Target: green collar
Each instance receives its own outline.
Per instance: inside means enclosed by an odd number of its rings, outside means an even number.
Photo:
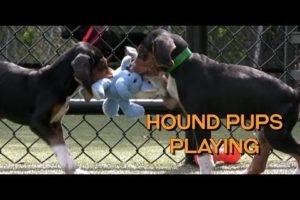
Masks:
[[[187,59],[192,55],[192,52],[191,51],[188,47],[178,55],[173,61],[173,66],[166,71],[167,73],[171,73],[172,72],[179,66]]]

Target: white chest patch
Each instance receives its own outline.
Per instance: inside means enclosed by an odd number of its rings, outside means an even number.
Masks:
[[[66,113],[68,110],[69,106],[69,102],[71,98],[70,97],[68,98],[67,99],[63,106],[61,106],[58,112],[55,112],[57,113],[53,116],[52,117],[50,121],[50,123],[59,122],[61,121],[63,117]]]
[[[145,80],[149,80],[154,87],[158,89],[157,94],[158,95],[163,97],[166,96],[167,93],[166,88],[166,82],[164,77],[160,76],[144,76]]]
[[[64,116],[67,112],[69,108],[69,103],[71,98],[74,94],[78,92],[79,86],[72,95],[68,97],[67,98],[65,102],[55,114],[55,115],[51,117],[50,123],[59,122],[61,121]]]
[[[160,74],[160,75],[152,77],[145,76],[145,79],[150,81],[152,85],[159,89],[157,93],[162,97],[166,97],[167,95],[168,94],[179,102],[180,99],[179,98],[176,81],[175,80],[170,74],[168,77],[168,79],[164,74]]]
[[[180,101],[178,93],[177,86],[175,79],[170,75],[168,76],[167,87],[167,91],[171,97],[175,99],[179,102]]]

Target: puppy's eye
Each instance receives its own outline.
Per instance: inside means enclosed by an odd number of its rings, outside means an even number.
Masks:
[[[137,79],[134,79],[133,83],[136,83],[137,81]]]

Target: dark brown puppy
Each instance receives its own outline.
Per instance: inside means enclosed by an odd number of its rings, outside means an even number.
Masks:
[[[79,81],[91,94],[91,87],[92,83],[102,78],[111,76],[111,69],[107,66],[106,61],[101,52],[89,43],[79,43],[65,53],[53,64],[42,68],[38,70],[27,69],[9,62],[0,62],[0,89],[1,93],[0,100],[0,119],[4,118],[20,124],[27,125],[31,128],[31,130],[44,140],[50,146],[54,149],[61,167],[66,173],[77,173],[81,171],[76,167],[65,145],[61,123],[61,121],[68,108],[69,99],[79,86]]]
[[[230,64],[220,63],[205,56],[197,53],[190,53],[187,42],[180,36],[161,29],[151,31],[138,47],[138,57],[131,66],[132,70],[156,80],[161,78],[165,72],[175,79],[174,85],[177,85],[177,94],[168,90],[165,96],[180,97],[176,99],[179,100],[188,114],[215,114],[222,118],[229,114],[244,114],[247,118],[252,114],[264,114],[271,115],[276,113],[282,115],[283,119],[283,126],[282,130],[276,131],[267,126],[260,130],[259,137],[261,151],[261,155],[256,155],[247,171],[249,173],[260,173],[264,171],[269,153],[271,147],[293,156],[298,161],[298,167],[295,173],[300,173],[300,146],[293,138],[291,132],[298,118],[300,94],[298,89],[293,89],[281,81],[263,72],[250,67]],[[203,159],[203,155],[198,157],[204,161],[200,161],[200,171],[203,170],[202,173],[210,173],[213,166],[210,155]],[[211,138],[211,132],[198,129],[196,132],[199,145],[204,138]],[[161,85],[166,89],[166,83]]]

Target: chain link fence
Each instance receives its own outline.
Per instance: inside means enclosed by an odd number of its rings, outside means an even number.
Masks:
[[[130,120],[122,116],[111,119],[101,115],[101,107],[97,104],[95,113],[89,114],[84,112],[74,115],[70,113],[63,119],[63,125],[66,141],[74,157],[78,160],[85,160],[98,163],[107,162],[134,162],[139,164],[160,162],[181,163],[186,159],[183,152],[173,155],[169,154],[169,139],[177,137],[184,138],[186,133],[178,129],[173,131],[157,130],[147,130],[145,117],[135,120]],[[293,86],[298,80],[299,60],[300,55],[299,50],[298,26],[209,26],[204,29],[205,37],[195,38],[188,41],[194,45],[207,48],[199,51],[206,52],[212,58],[222,62],[241,64],[256,68],[268,72]],[[68,26],[0,26],[0,60],[13,62],[29,68],[40,68],[53,62],[77,41],[83,40],[88,31],[89,27],[79,26],[74,27]],[[23,163],[28,161],[41,163],[50,162],[54,155],[45,144],[26,127],[5,120],[0,120],[0,163]],[[123,55],[125,45],[136,46],[144,35],[158,27],[152,26],[94,26],[92,37],[96,38],[92,42],[102,50],[108,59],[111,66],[117,67]],[[256,137],[251,133],[245,132],[239,127],[229,132],[223,126],[213,137],[230,137],[239,138]],[[188,34],[186,26],[164,26],[163,28],[186,37]],[[151,113],[165,112],[161,105],[161,100],[152,100],[156,106],[146,109]],[[74,100],[81,97],[76,93]],[[280,159],[284,159],[279,155],[275,154]]]

